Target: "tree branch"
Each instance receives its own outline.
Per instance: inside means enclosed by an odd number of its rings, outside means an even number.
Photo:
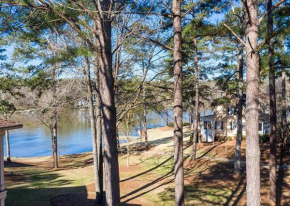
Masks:
[[[242,0],[243,5],[244,4],[246,11],[248,15],[248,20],[250,24],[251,25],[252,25],[252,21],[251,16],[248,5],[247,4],[247,0]]]
[[[245,46],[246,46],[246,43],[232,30],[229,26],[224,23],[224,26],[237,38],[239,42]]]
[[[258,51],[260,51],[265,44],[271,39],[277,36],[283,32],[285,31],[282,29],[281,30],[275,31],[274,31],[261,41],[257,48]]]
[[[266,15],[267,16],[268,15],[270,11],[272,11],[276,8],[278,7],[286,1],[284,0],[280,0],[276,5],[272,6],[272,8],[261,16],[258,21],[259,24],[262,22]]]
[[[169,47],[169,46],[164,44],[157,40],[153,39],[150,38],[137,33],[134,31],[133,33],[137,36],[142,39],[147,40],[154,43],[155,44],[156,44],[167,50],[174,51],[173,48]],[[129,32],[133,32],[128,28],[125,29],[128,30]]]

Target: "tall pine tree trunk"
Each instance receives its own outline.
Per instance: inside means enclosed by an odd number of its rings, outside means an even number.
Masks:
[[[96,199],[96,203],[99,204],[102,202],[102,192],[100,184],[102,180],[101,179],[99,175],[99,166],[98,153],[97,136],[96,121],[94,104],[93,99],[93,92],[91,79],[90,70],[90,63],[88,58],[86,58],[86,62],[87,66],[84,70],[84,74],[86,79],[87,90],[88,94],[87,97],[89,101],[89,106],[90,124],[92,136],[93,155],[94,169],[95,181]]]
[[[58,168],[58,156],[57,151],[58,153],[57,144],[57,114],[57,93],[56,95],[57,89],[56,68],[57,67],[53,66],[52,71],[52,85],[53,99],[52,108],[53,106],[52,123],[52,144],[53,162],[53,166],[54,168]]]
[[[197,43],[197,39],[195,36],[194,41],[194,63],[195,81],[195,119],[194,130],[194,134],[191,159],[192,160],[194,161],[196,159],[197,141],[197,139],[200,143],[199,137],[200,121],[200,116],[199,97],[199,81],[198,62],[198,56]]]
[[[6,146],[7,158],[7,162],[10,163],[11,161],[10,150],[10,146],[9,131],[7,130],[5,131],[6,141]]]
[[[174,163],[175,185],[175,206],[184,206],[184,183],[183,160],[183,118],[182,95],[182,40],[181,17],[181,0],[172,0],[173,25],[174,29],[174,52],[173,56],[174,68],[174,95],[173,93],[174,101]]]
[[[243,99],[243,47],[244,46],[240,45],[238,47],[238,55],[237,74],[238,88],[237,107],[237,129],[236,144],[235,151],[234,168],[234,172],[238,174],[240,174],[241,170],[241,151],[242,131],[242,119]]]
[[[165,110],[166,110],[165,114],[166,118],[166,126],[168,126],[169,122],[169,112],[166,104]]]
[[[285,142],[287,138],[287,117],[286,113],[287,115],[286,102],[286,78],[285,69],[283,69],[282,74],[282,135],[283,143],[283,147],[285,147]]]
[[[275,76],[274,55],[274,40],[270,39],[268,43],[269,66],[269,85],[270,107],[270,172],[269,176],[270,182],[270,200],[274,203],[276,203],[276,120],[277,122],[276,113],[276,102],[275,81]],[[268,13],[268,17],[267,34],[270,35],[273,31],[273,25],[272,4],[272,0],[268,0],[267,7]]]
[[[190,129],[194,131],[194,108],[191,107],[190,110],[190,121],[191,119],[190,124]]]
[[[246,93],[247,97],[246,102],[246,160],[247,182],[247,206],[256,206],[260,205],[260,153],[259,140],[258,129],[259,113],[258,109],[259,91],[259,54],[257,50],[258,44],[258,0],[247,0],[246,3],[248,8],[246,35],[246,65],[247,69],[246,76]]]
[[[127,167],[131,166],[130,165],[130,160],[129,162],[130,154],[130,141],[129,137],[130,131],[129,132],[130,117],[129,113],[127,114],[126,123],[126,131],[127,147]]]
[[[95,21],[96,25],[96,40],[97,52],[98,64],[100,71],[99,70],[100,86],[99,90],[100,92],[101,104],[103,127],[104,146],[104,150],[105,190],[105,195],[104,204],[110,206],[116,206],[120,205],[120,194],[119,177],[118,158],[118,154],[116,136],[116,111],[114,95],[114,81],[112,67],[112,60],[111,37],[111,18],[109,13],[110,7],[110,0],[104,0],[100,2],[101,6],[100,10],[100,14]]]
[[[104,177],[103,172],[103,157],[102,138],[102,131],[103,127],[102,122],[101,100],[99,90],[100,86],[99,75],[99,70],[96,66],[95,72],[96,84],[97,91],[95,92],[96,106],[96,119],[97,137],[97,147],[98,163],[99,181],[100,185],[100,189],[101,193],[100,192],[101,197],[98,199],[102,200],[103,186]]]
[[[284,152],[284,147],[286,146],[287,134],[287,117],[286,98],[286,81],[285,66],[283,61],[282,66],[283,67],[282,74],[282,135],[283,146],[282,148]],[[282,40],[281,44],[281,48],[282,56],[284,53],[284,40]]]
[[[147,112],[146,97],[146,89],[144,85],[143,86],[143,100],[144,104],[143,113],[143,119],[142,123],[143,121],[142,127],[143,127],[145,142],[145,147],[147,151],[148,147],[148,142],[147,127]],[[142,131],[141,133],[141,138],[142,136]]]

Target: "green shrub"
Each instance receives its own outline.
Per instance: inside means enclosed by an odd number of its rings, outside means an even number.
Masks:
[[[242,135],[242,141],[245,140],[246,140],[246,136],[244,135]],[[235,141],[237,136],[235,135],[234,135],[233,138]]]
[[[227,136],[226,139],[226,141],[231,141],[232,140],[232,136]]]
[[[190,142],[193,142],[194,135],[193,131],[190,135]]]
[[[218,142],[222,142],[226,141],[226,136],[222,135],[216,135],[215,138]]]
[[[183,126],[190,126],[190,123],[188,122],[183,122]]]
[[[259,142],[260,144],[263,143],[271,141],[270,140],[270,135],[269,134],[265,134],[263,135],[259,134]]]

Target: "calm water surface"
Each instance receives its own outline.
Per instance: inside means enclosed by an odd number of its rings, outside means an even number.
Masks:
[[[17,114],[12,117],[12,119],[17,119],[23,123],[24,127],[21,129],[10,131],[11,157],[26,157],[49,156],[51,155],[51,135],[49,130],[32,114]],[[92,151],[92,143],[90,127],[88,115],[87,111],[76,111],[74,112],[67,112],[67,115],[59,121],[58,140],[58,151],[60,155],[74,154],[83,152]],[[155,112],[152,112],[148,114],[147,120],[148,128],[153,128],[165,126],[166,122],[165,114],[159,114]],[[141,127],[140,122],[140,118],[137,114],[130,129],[130,135],[138,137],[138,131]],[[123,126],[120,126],[119,133],[120,135],[124,135]],[[169,111],[169,121],[172,121],[172,111]],[[188,116],[184,113],[184,121],[188,121]],[[4,153],[6,157],[6,147],[5,145]],[[4,146],[6,143],[4,140]]]

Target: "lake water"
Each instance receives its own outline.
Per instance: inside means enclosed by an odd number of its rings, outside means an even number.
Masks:
[[[51,145],[51,134],[47,127],[40,123],[40,121],[33,114],[15,114],[11,119],[18,119],[25,126],[21,129],[10,131],[10,135],[11,157],[27,157],[50,156],[52,152]],[[60,155],[73,154],[92,151],[92,143],[89,119],[88,113],[85,111],[76,111],[74,112],[67,112],[67,116],[59,121],[58,140],[58,151]],[[159,114],[155,112],[150,112],[147,117],[147,122],[148,128],[153,128],[165,126],[166,122],[165,114]],[[138,137],[138,131],[141,127],[140,122],[140,118],[137,114],[130,130],[130,136],[134,136]],[[172,111],[169,111],[169,122],[172,122]],[[121,137],[124,133],[121,125],[119,134]],[[188,115],[184,113],[184,121],[188,121]],[[6,157],[6,141],[4,141],[4,153]]]

